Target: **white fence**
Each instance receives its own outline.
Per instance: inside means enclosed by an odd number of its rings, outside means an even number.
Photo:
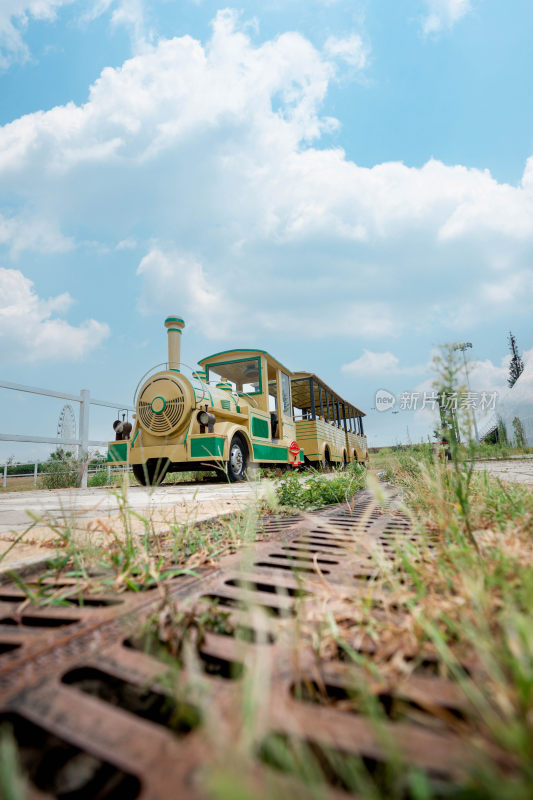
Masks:
[[[107,441],[89,440],[89,422],[91,405],[101,406],[128,411],[134,411],[133,407],[123,404],[91,398],[89,390],[83,389],[78,395],[0,381],[0,389],[6,389],[20,392],[24,392],[61,399],[79,404],[79,414],[78,437],[74,439],[67,439],[59,437],[44,437],[31,434],[8,434],[0,433],[0,441],[23,442],[40,443],[79,447],[80,458],[85,458],[84,468],[80,471],[79,484],[80,488],[87,488],[88,464],[88,448],[92,446],[107,446]],[[4,475],[8,472],[4,466]]]
[[[39,471],[38,467],[42,462],[38,461],[34,462],[30,461],[18,462],[5,463],[0,469],[2,476],[2,484],[3,488],[7,488],[7,480],[15,478],[33,477],[33,484],[36,488],[38,484],[38,478],[51,473],[44,471]],[[126,467],[107,464],[106,465],[87,469],[88,475],[99,473],[104,469],[107,471],[107,476],[108,482],[111,482],[111,473],[118,473],[123,474]],[[8,472],[8,468],[16,466],[27,466],[33,464],[33,470],[30,472]],[[132,469],[128,466],[127,471]]]

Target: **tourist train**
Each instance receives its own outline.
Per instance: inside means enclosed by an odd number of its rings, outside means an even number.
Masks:
[[[144,375],[135,391],[133,425],[115,424],[116,440],[108,444],[108,462],[131,465],[137,480],[144,485],[159,485],[168,472],[207,470],[219,470],[232,482],[243,480],[253,467],[269,465],[297,467],[307,464],[322,467],[354,461],[365,463],[369,457],[363,426],[364,412],[344,400],[313,373],[291,371],[265,351],[256,349],[235,349],[216,353],[200,360],[199,367],[188,376],[181,360],[181,338],[185,323],[180,317],[170,316],[165,321],[168,337],[168,361]]]

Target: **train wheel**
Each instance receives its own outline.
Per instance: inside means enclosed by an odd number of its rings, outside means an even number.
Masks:
[[[158,486],[163,482],[171,462],[167,459],[149,459],[143,464],[136,464],[132,465],[133,474],[138,482],[144,486]]]
[[[247,460],[247,454],[245,446],[240,438],[236,436],[232,439],[229,450],[228,473],[229,482],[235,482],[243,480],[245,475]]]

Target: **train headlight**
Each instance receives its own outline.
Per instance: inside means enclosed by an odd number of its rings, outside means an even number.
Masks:
[[[200,411],[197,416],[197,419],[200,425],[205,426],[209,425],[209,416],[208,412],[204,410],[205,411]]]
[[[214,414],[207,412],[207,410],[200,410],[197,415],[197,420],[200,426],[200,433],[205,433],[207,427],[208,433],[213,433],[214,429],[214,425],[216,421],[216,418]]]

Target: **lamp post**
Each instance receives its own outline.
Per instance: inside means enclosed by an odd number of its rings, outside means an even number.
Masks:
[[[472,342],[466,342],[455,345],[454,348],[456,350],[461,350],[463,357],[468,389],[470,393],[471,390],[465,352],[468,348],[472,348]],[[475,409],[471,408],[475,435],[476,442],[479,442],[479,436],[475,414],[474,410]]]

